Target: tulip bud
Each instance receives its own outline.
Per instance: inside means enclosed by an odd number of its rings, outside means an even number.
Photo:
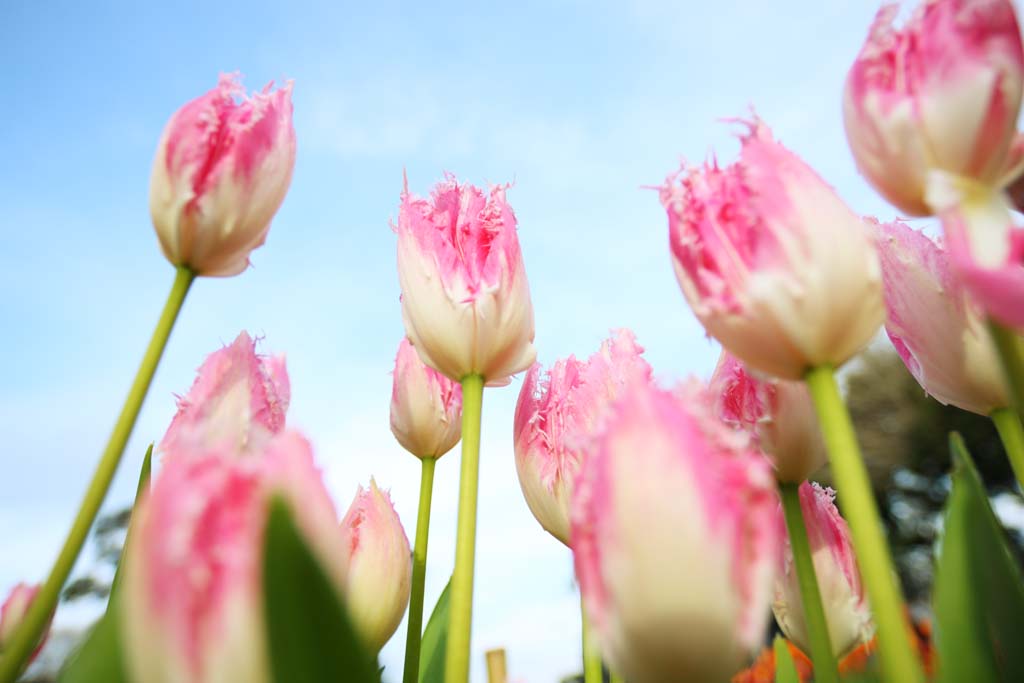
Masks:
[[[847,136],[859,170],[883,196],[909,215],[930,215],[933,211],[926,198],[927,173],[932,170],[946,171],[995,188],[1007,183],[1015,160],[1011,152],[1024,81],[1024,51],[1013,6],[1009,0],[928,0],[919,6],[901,30],[893,26],[900,7],[894,3],[880,8],[866,41],[847,78],[844,94],[844,118]]]
[[[290,384],[283,355],[272,357],[262,357],[255,353],[255,342],[243,330],[232,344],[209,355],[198,371],[197,377],[187,395],[178,399],[178,410],[160,445],[160,451],[167,453],[186,450],[210,450],[222,448],[238,454],[258,452],[266,441],[285,427],[285,418],[290,400]]]
[[[462,393],[460,384],[449,379],[432,368],[425,365],[407,338],[403,338],[396,355],[390,411],[391,430],[398,441],[407,451],[420,458],[438,458],[453,448],[461,436]]]
[[[703,409],[708,399],[702,387],[689,386],[677,397],[644,382],[629,388],[612,407],[592,454],[584,461],[573,500],[571,537],[577,577],[602,650],[612,668],[632,683],[726,682],[762,643],[781,542],[780,530],[774,518],[778,500],[770,465],[763,456],[746,448],[747,441]]]
[[[23,583],[18,583],[9,592],[0,609],[0,656],[2,656],[23,619],[30,605],[38,593],[40,586]],[[49,626],[47,626],[36,647],[29,658],[29,663],[39,654],[49,634]]]
[[[805,383],[756,377],[745,368],[735,357],[723,350],[710,382],[710,392],[718,415],[725,423],[748,432],[775,466],[777,480],[784,482],[799,483],[826,463],[827,452],[811,397]]]
[[[387,643],[401,622],[410,599],[412,566],[410,544],[387,492],[381,491],[371,478],[369,489],[359,487],[356,496],[341,523],[342,535],[350,552],[345,595],[353,623],[367,645],[376,652]]]
[[[886,332],[908,369],[924,390],[940,402],[983,415],[1010,404],[996,351],[977,307],[967,296],[953,272],[947,252],[922,233],[898,222],[877,226],[878,249],[883,273],[887,313]]]
[[[588,360],[581,362],[573,356],[556,361],[543,379],[541,364],[534,364],[528,372],[520,393],[515,413],[514,438],[517,470],[521,487],[529,508],[542,527],[563,543],[569,545],[569,510],[574,483],[587,451],[587,439],[594,431],[612,403],[625,386],[638,382],[651,380],[651,368],[641,356],[643,351],[630,330],[618,330]]]
[[[217,681],[245,681],[249,683],[271,683],[262,579],[265,528],[272,499],[281,495],[290,505],[297,526],[326,573],[342,593],[347,562],[347,547],[337,529],[337,514],[314,461],[309,444],[294,432],[285,432],[266,443],[260,457],[239,459],[231,449],[196,454],[187,458],[168,458],[133,517],[133,533],[124,567],[123,598],[119,603],[128,677],[137,683],[207,683]]]
[[[739,161],[722,169],[715,160],[701,168],[684,169],[661,188],[661,201],[668,213],[671,250],[676,274],[688,303],[709,334],[751,369],[785,379],[798,380],[810,369],[822,365],[840,366],[869,341],[885,318],[878,262],[863,219],[853,214],[834,192],[804,161],[774,141],[764,123],[755,120],[743,138]]]
[[[295,157],[295,137],[292,123],[291,82],[274,92],[271,85],[247,98],[236,74],[221,76],[217,87],[179,109],[171,118],[164,131],[156,153],[150,185],[150,211],[164,255],[176,266],[186,266],[200,276],[228,276],[240,273],[248,266],[250,252],[264,243],[272,218],[282,203],[290,183]],[[241,103],[234,99],[243,95]]]
[[[928,198],[941,218],[951,261],[962,284],[985,313],[1006,326],[1024,329],[1024,245],[1024,228],[1016,225],[1011,212],[1010,200],[1007,195],[941,172],[929,174]]]
[[[515,216],[505,197],[506,186],[494,186],[487,195],[472,185],[460,185],[451,175],[436,186],[429,200],[410,196],[407,187],[403,190],[398,223],[398,268],[403,318],[407,335],[424,362],[456,382],[477,373],[492,385],[507,384],[511,375],[528,368],[535,360],[533,310],[517,234]]]
[[[872,638],[874,627],[855,556],[849,529],[834,504],[835,492],[804,481],[799,490],[800,502],[833,652],[838,659]],[[791,548],[787,539],[781,570],[776,581],[775,596],[772,608],[779,626],[787,637],[807,653],[810,646],[799,583]],[[785,523],[780,509],[778,515],[779,529],[785,534]]]

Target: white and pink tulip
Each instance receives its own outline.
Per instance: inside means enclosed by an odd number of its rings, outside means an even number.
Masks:
[[[879,10],[866,41],[847,76],[843,105],[847,136],[859,170],[884,197],[908,215],[930,215],[937,210],[926,194],[931,171],[950,173],[990,188],[1002,188],[1014,177],[1021,158],[1013,143],[1024,81],[1024,51],[1013,5],[1009,0],[927,0],[919,5],[901,28],[894,25],[900,6],[890,3]]]
[[[194,454],[187,458],[168,458],[133,517],[132,542],[127,546],[122,598],[119,602],[126,666],[130,679],[139,683],[205,683],[217,681],[246,681],[250,683],[270,683],[262,578],[264,534],[272,497],[281,496],[290,505],[296,524],[331,581],[342,591],[348,566],[348,548],[338,528],[337,513],[314,461],[309,443],[295,432],[284,432],[264,444],[260,457],[240,458],[229,448]]]
[[[589,440],[612,403],[627,385],[651,380],[651,368],[641,356],[643,350],[630,330],[618,330],[587,360],[581,361],[572,356],[556,361],[545,374],[539,364],[534,364],[527,374],[518,399],[514,423],[515,460],[520,485],[529,508],[542,527],[568,546],[570,505],[575,480],[588,450]]]
[[[951,263],[964,287],[987,315],[1006,326],[1024,331],[1024,229],[1014,219],[1010,197],[1005,192],[993,190],[945,173],[934,173],[930,175],[929,197],[942,222]]]
[[[275,91],[270,84],[262,91],[247,97],[236,75],[222,75],[216,88],[183,106],[170,118],[161,138],[153,165],[150,187],[150,211],[162,250],[170,262],[204,276],[232,276],[246,269],[251,251],[264,243],[273,217],[283,201],[289,186],[295,159],[296,143],[292,122],[291,83]]]
[[[835,193],[805,162],[774,140],[764,123],[755,119],[741,138],[740,160],[723,168],[714,159],[700,168],[686,168],[668,179],[659,196],[668,214],[670,247],[675,271],[687,301],[709,334],[754,371],[796,381],[814,366],[839,366],[867,344],[884,319],[879,266],[865,220],[852,212]]]
[[[533,307],[516,230],[516,217],[506,199],[506,186],[494,186],[487,193],[449,177],[437,185],[429,199],[418,198],[403,190],[398,222],[395,228],[398,238],[398,267],[403,318],[407,335],[425,363],[456,382],[476,373],[492,385],[508,383],[510,376],[528,368],[535,360]]]
[[[30,605],[39,592],[40,586],[23,583],[17,583],[9,592],[0,607],[0,657],[4,655],[5,646],[11,642],[14,633],[23,620]],[[49,633],[49,626],[48,624],[42,636],[27,661],[31,662],[39,653],[47,640]]]
[[[359,487],[356,496],[341,523],[341,533],[349,552],[345,586],[346,603],[354,624],[367,646],[375,652],[384,646],[397,629],[408,606],[411,588],[412,562],[410,544],[388,493],[378,488],[372,478],[368,488]]]
[[[718,682],[728,680],[763,642],[781,543],[780,530],[773,517],[779,501],[770,464],[761,454],[747,447],[748,440],[723,424],[709,411],[705,387],[691,385],[673,395],[644,382],[631,386],[613,406],[593,452],[584,462],[573,500],[571,538],[577,578],[604,655],[614,670],[633,683]]]
[[[899,222],[877,225],[878,248],[883,273],[887,314],[886,329],[889,337],[908,369],[925,391],[939,401],[982,415],[989,415],[993,410],[1009,406],[1009,396],[997,354],[984,323],[983,313],[970,298],[954,272],[949,253],[925,234]]]
[[[403,448],[419,458],[439,458],[453,448],[461,436],[462,391],[460,384],[425,365],[407,338],[403,338],[396,355],[390,409],[390,419],[391,431]]]
[[[290,384],[284,356],[262,356],[256,353],[256,343],[244,330],[231,344],[211,354],[205,359],[189,392],[178,400],[178,409],[158,449],[166,455],[182,452],[224,449],[240,454],[259,452],[266,441],[284,429],[290,398]]]
[[[827,452],[813,403],[805,383],[801,382],[760,377],[746,369],[742,363],[724,349],[709,384],[710,393],[717,415],[727,424],[750,434],[754,442],[773,462],[779,482],[800,483],[826,463]]]
[[[871,639],[875,630],[847,524],[836,509],[834,491],[805,481],[799,488],[799,498],[833,652],[838,659]],[[793,554],[787,538],[782,564],[775,586],[775,597],[772,607],[776,620],[786,637],[806,652],[810,652],[810,642]],[[786,534],[781,508],[778,512],[778,522],[781,533]]]

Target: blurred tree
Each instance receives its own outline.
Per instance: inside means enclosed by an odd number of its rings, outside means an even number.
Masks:
[[[124,507],[113,512],[99,516],[94,526],[92,539],[95,561],[85,574],[72,578],[64,588],[61,599],[66,602],[88,597],[106,599],[109,595],[114,572],[120,559],[131,513],[131,507]]]

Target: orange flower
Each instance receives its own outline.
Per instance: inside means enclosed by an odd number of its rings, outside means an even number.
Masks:
[[[775,657],[773,647],[764,647],[750,667],[733,676],[731,683],[775,683]],[[930,622],[926,620],[921,620],[913,624],[912,631],[925,672],[929,676],[934,672],[935,658],[932,643],[932,630]],[[873,638],[868,642],[864,643],[850,653],[839,662],[838,667],[841,674],[864,672],[868,669],[872,656],[877,648],[877,639]],[[787,640],[786,642],[796,667],[800,683],[810,683],[813,679],[813,667],[809,658],[798,648]]]

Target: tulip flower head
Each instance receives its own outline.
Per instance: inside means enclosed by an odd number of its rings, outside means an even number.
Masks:
[[[887,314],[886,329],[889,337],[908,369],[924,390],[940,402],[983,415],[1009,405],[1009,397],[996,351],[983,321],[982,313],[969,297],[954,273],[948,252],[924,234],[901,223],[877,225],[878,249],[882,266]]]
[[[462,395],[461,385],[425,365],[407,338],[403,338],[396,355],[390,411],[391,430],[398,441],[406,450],[420,458],[438,458],[451,450],[461,437]]]
[[[573,501],[571,533],[577,579],[602,649],[612,668],[632,683],[718,682],[727,680],[762,643],[781,540],[774,514],[778,500],[770,465],[761,454],[747,448],[748,440],[723,424],[706,409],[705,388],[692,385],[674,395],[643,382],[628,389],[612,407],[594,451],[584,462]]]
[[[456,382],[477,373],[492,385],[508,383],[510,376],[527,368],[535,361],[533,309],[516,230],[516,218],[506,199],[506,186],[495,186],[487,193],[449,176],[435,188],[429,199],[418,198],[403,189],[398,224],[394,227],[398,237],[398,265],[403,318],[407,335],[425,363]]]
[[[945,173],[933,172],[929,177],[928,197],[941,218],[950,258],[959,279],[974,300],[988,316],[1009,327],[1024,329],[1024,247],[1024,227],[1015,224],[1008,195]]]
[[[399,625],[408,605],[411,591],[412,569],[410,544],[387,492],[381,491],[372,479],[367,489],[361,487],[341,523],[342,536],[349,550],[349,560],[345,592],[347,605],[355,626],[367,646],[377,651],[387,643]]]
[[[180,108],[171,118],[162,135],[154,162],[150,186],[150,211],[163,252],[173,265],[187,267],[200,276],[228,276],[240,273],[248,266],[250,252],[264,243],[274,215],[282,203],[290,183],[295,157],[295,136],[292,123],[291,82],[274,92],[271,83],[261,92],[246,97],[236,75],[222,75],[216,88]]]
[[[258,355],[255,350],[256,342],[243,330],[232,344],[209,355],[199,369],[195,380],[187,395],[178,399],[178,410],[160,445],[160,450],[166,454],[197,449],[203,451],[222,447],[240,454],[258,452],[269,438],[284,429],[286,413],[290,402],[290,384],[284,356],[266,357]]]
[[[717,414],[726,424],[746,431],[774,464],[778,481],[798,483],[825,464],[827,452],[809,391],[803,382],[762,378],[748,371],[738,359],[723,350],[709,385]]]
[[[684,168],[661,187],[660,199],[668,214],[670,245],[675,271],[687,301],[709,334],[751,369],[784,379],[799,380],[812,368],[823,365],[840,366],[869,341],[884,319],[879,266],[864,220],[854,214],[810,167],[772,138],[765,124],[755,119],[741,138],[740,160],[724,168],[713,160],[701,168]]]
[[[617,330],[587,361],[579,361],[573,356],[556,361],[543,378],[541,364],[534,364],[526,375],[517,403],[514,425],[516,464],[520,484],[529,508],[542,527],[563,543],[569,545],[569,516],[573,487],[587,450],[588,440],[615,399],[627,385],[651,381],[651,368],[641,356],[643,351],[630,330]]]
[[[1003,187],[1015,174],[1014,168],[1021,159],[1012,151],[1024,80],[1024,52],[1014,8],[1010,0],[924,0],[901,29],[893,26],[900,7],[892,3],[880,8],[862,50],[848,73],[844,95],[844,119],[848,139],[860,172],[888,200],[908,215],[929,215],[935,212],[926,197],[927,174],[938,169],[992,187]]]
[[[264,535],[271,499],[279,495],[289,504],[297,526],[326,573],[341,593],[347,566],[347,547],[337,529],[337,514],[314,461],[309,444],[294,432],[284,432],[265,444],[260,457],[239,458],[229,449],[215,450],[185,458],[168,458],[133,518],[134,529],[124,568],[123,599],[119,601],[128,678],[139,683],[205,683],[217,681],[246,681],[250,683],[271,683],[262,582]]]
[[[6,647],[10,642],[16,630],[21,623],[31,603],[38,593],[40,586],[23,583],[18,583],[10,591],[0,607],[0,657],[4,654]],[[49,625],[47,627],[39,641],[29,659],[29,663],[39,654],[49,634]]]
[[[874,632],[874,626],[856,560],[849,529],[834,504],[835,492],[818,484],[805,482],[800,486],[799,497],[833,651],[837,659],[870,640]],[[775,598],[772,607],[777,621],[785,636],[809,653],[809,639],[799,584],[791,548],[787,539],[781,570],[776,581]],[[785,534],[785,524],[780,507],[777,521]]]

